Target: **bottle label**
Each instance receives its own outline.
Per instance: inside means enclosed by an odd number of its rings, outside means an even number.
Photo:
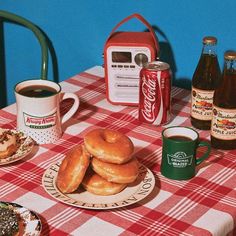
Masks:
[[[191,100],[192,98],[191,115],[192,117],[197,119],[202,120],[208,121],[212,119],[212,108],[213,100],[214,90],[203,90],[192,87]]]
[[[211,126],[211,135],[214,137],[218,139],[225,140],[235,140],[236,138],[236,109],[226,109],[215,106],[213,106],[213,116]]]

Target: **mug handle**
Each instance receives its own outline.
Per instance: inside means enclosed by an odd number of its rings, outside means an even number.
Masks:
[[[196,165],[198,165],[204,161],[204,160],[208,158],[211,150],[211,146],[208,142],[202,141],[198,144],[198,147],[196,148],[203,147],[207,147],[207,151],[200,157],[196,159]]]
[[[80,103],[79,99],[77,95],[72,93],[65,93],[62,95],[61,102],[66,99],[70,98],[74,100],[74,102],[71,108],[68,112],[64,114],[61,120],[62,125],[64,123],[74,115],[78,108],[80,104]]]

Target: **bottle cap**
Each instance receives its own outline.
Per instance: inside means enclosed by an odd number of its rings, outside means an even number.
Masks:
[[[227,51],[226,53],[225,51],[224,58],[227,60],[236,60],[236,51]]]
[[[217,38],[213,36],[207,36],[203,38],[203,43],[206,44],[216,44],[217,42]]]

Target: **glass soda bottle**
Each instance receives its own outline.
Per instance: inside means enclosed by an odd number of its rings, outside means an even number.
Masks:
[[[197,66],[193,75],[192,81],[191,102],[191,122],[194,127],[199,129],[206,130],[210,130],[211,126],[213,97],[215,89],[218,87],[221,79],[221,71],[219,65],[217,54],[217,39],[211,36],[203,37],[203,46],[201,55]]]
[[[213,101],[213,114],[211,126],[211,143],[214,148],[221,149],[236,149],[236,54],[235,50],[230,52],[226,52],[224,56],[224,62],[223,79],[220,87],[215,90]]]

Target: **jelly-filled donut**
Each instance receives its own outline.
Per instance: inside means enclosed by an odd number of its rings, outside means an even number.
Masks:
[[[139,173],[139,163],[136,158],[132,158],[131,160],[124,164],[119,164],[107,163],[100,160],[94,157],[91,162],[92,167],[94,171],[102,177],[111,182],[118,183],[131,183],[135,181]]]
[[[124,189],[127,185],[125,184],[113,183],[106,180],[97,174],[90,170],[91,171],[87,172],[82,182],[82,185],[87,191],[96,195],[104,195],[102,196],[112,195],[118,193]]]
[[[125,163],[127,162],[132,158],[132,154],[134,150],[134,146],[131,140],[125,135],[118,131],[107,129],[94,129],[86,134],[84,138],[84,142],[87,149],[92,155],[105,162],[119,164]]]
[[[78,145],[68,153],[62,162],[59,169],[57,178],[56,183],[59,190],[64,193],[69,193],[73,192],[78,188],[84,177],[86,171],[90,163],[90,155],[87,151],[84,145]]]

